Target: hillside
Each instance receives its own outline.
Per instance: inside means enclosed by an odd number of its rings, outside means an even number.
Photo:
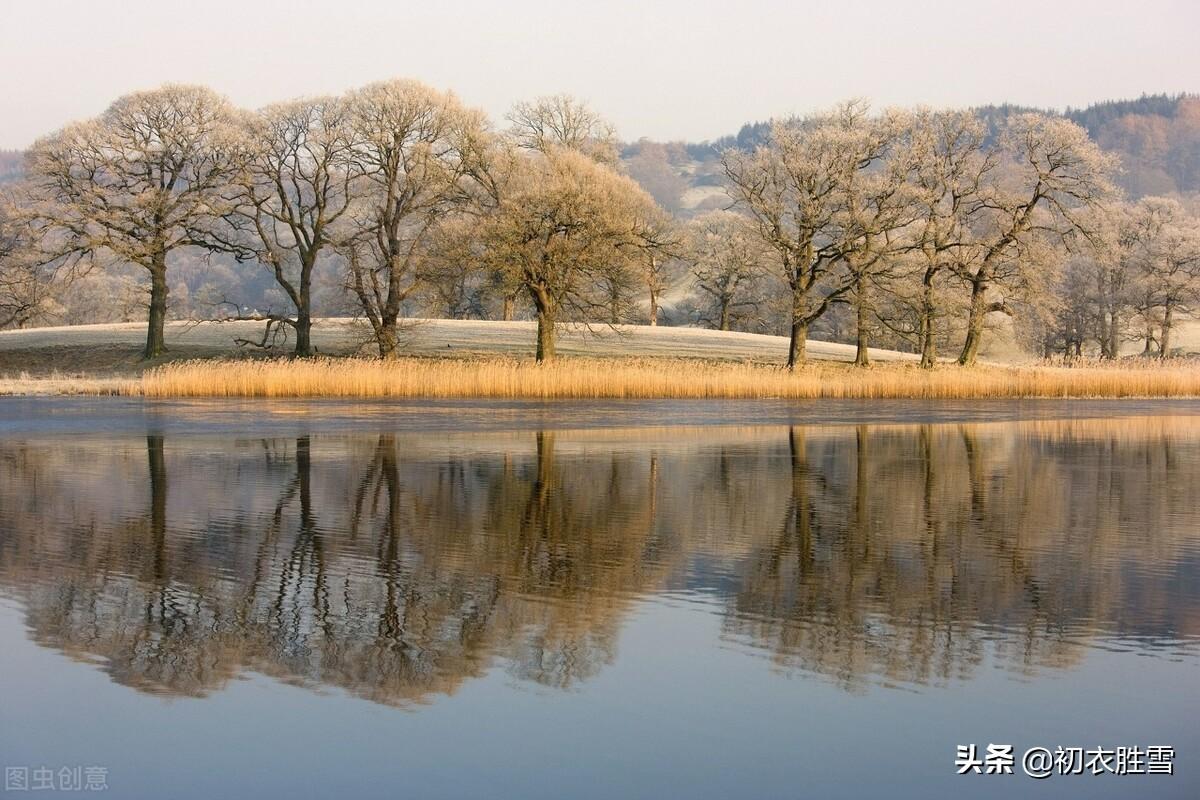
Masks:
[[[147,365],[139,359],[145,335],[144,322],[0,331],[0,378],[68,373],[91,375],[133,374]],[[703,329],[619,325],[614,328],[604,325],[563,324],[560,328],[558,351],[566,356],[695,358],[711,360],[747,360],[782,363],[788,350],[786,337]],[[421,356],[507,355],[523,357],[533,356],[536,323],[463,320],[408,320],[403,337],[403,354]],[[168,360],[257,353],[254,348],[239,349],[238,339],[261,339],[263,324],[252,322],[174,323],[167,324]],[[368,330],[349,319],[326,319],[315,322],[312,339],[319,352],[326,355],[371,354]],[[808,355],[817,360],[850,362],[854,357],[854,346],[809,340]],[[914,355],[872,348],[872,357],[879,361],[914,361]]]
[[[1030,111],[1062,115],[1085,128],[1101,147],[1120,156],[1124,171],[1118,180],[1131,198],[1153,195],[1200,196],[1200,94],[1169,95],[1155,94],[1134,99],[1100,101],[1083,108],[1041,109],[1005,103],[982,106],[974,110],[995,130],[1009,114]],[[738,132],[707,142],[659,142],[644,138],[625,144],[621,154],[623,166],[665,209],[685,216],[729,203],[720,187],[719,153],[728,147],[751,148],[763,140],[769,129],[769,122],[762,121],[744,124]],[[14,150],[0,150],[0,184],[17,179],[22,171],[22,152]]]
[[[1050,110],[1007,104],[989,105],[974,109],[994,132],[1010,114],[1032,111],[1063,116],[1084,127],[1102,148],[1119,156],[1123,170],[1117,181],[1132,199],[1150,195],[1170,195],[1193,199],[1200,195],[1200,94],[1171,95],[1157,94],[1130,100],[1102,101],[1080,109]],[[621,157],[626,168],[666,209],[686,216],[729,203],[721,188],[719,154],[728,147],[748,149],[763,141],[770,130],[768,121],[744,124],[738,132],[709,142],[693,143],[678,142],[664,143],[643,139],[625,146]]]

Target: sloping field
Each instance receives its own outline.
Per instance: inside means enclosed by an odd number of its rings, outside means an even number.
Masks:
[[[787,340],[783,337],[688,328],[623,325],[619,326],[561,324],[558,347],[559,354],[610,357],[662,357],[783,362],[786,358]],[[0,374],[53,370],[85,372],[133,369],[146,332],[144,323],[115,324],[41,328],[0,332]],[[520,321],[409,320],[403,334],[403,353],[414,356],[480,354],[533,355],[536,323]],[[169,323],[165,336],[172,359],[224,355],[256,349],[238,345],[238,339],[258,341],[262,339],[263,322],[233,322]],[[349,319],[325,319],[316,323],[312,340],[320,353],[328,355],[371,353],[368,329]],[[809,358],[834,361],[853,361],[854,346],[810,340],[808,347]],[[917,357],[894,351],[872,349],[871,356],[878,361],[912,361]],[[289,352],[291,343],[279,343],[280,352]]]

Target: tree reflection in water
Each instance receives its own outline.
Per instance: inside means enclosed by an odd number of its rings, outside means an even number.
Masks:
[[[937,683],[970,677],[989,653],[1016,670],[1068,668],[1093,644],[1119,638],[1160,650],[1194,646],[1200,631],[1200,603],[1194,574],[1200,559],[1200,509],[1192,495],[1200,480],[1200,426],[1181,417],[1135,421],[785,428],[695,428],[423,436],[407,433],[229,441],[193,437],[0,441],[0,586],[24,605],[31,636],[40,644],[98,664],[117,682],[152,692],[201,696],[247,670],[306,685],[340,687],[373,701],[402,705],[423,702],[501,664],[518,678],[566,690],[613,662],[621,625],[635,605],[669,591],[701,594],[721,613],[723,638],[784,668],[820,674],[853,691],[874,682]]]

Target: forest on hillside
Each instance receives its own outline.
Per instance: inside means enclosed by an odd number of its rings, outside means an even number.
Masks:
[[[1078,109],[1052,110],[1005,103],[982,106],[972,109],[984,122],[993,138],[1009,117],[1026,112],[1063,117],[1083,127],[1101,148],[1119,157],[1122,166],[1115,179],[1130,200],[1150,196],[1172,196],[1193,202],[1200,191],[1200,94],[1153,94],[1130,100],[1106,100]],[[737,133],[704,142],[659,142],[643,138],[624,145],[621,159],[629,173],[666,208],[684,216],[722,206],[720,154],[728,148],[749,150],[767,141],[771,126],[770,120],[744,124]]]
[[[1123,167],[1116,180],[1131,200],[1151,195],[1191,196],[1200,193],[1200,95],[1153,94],[1134,99],[1101,101],[1082,108],[1057,111],[1004,103],[982,106],[972,110],[984,120],[993,136],[1007,117],[1017,113],[1059,114],[1083,127],[1102,149],[1117,154]],[[621,161],[628,173],[666,208],[677,213],[692,211],[714,195],[706,187],[720,186],[719,156],[727,148],[751,149],[766,140],[770,127],[768,120],[744,124],[738,132],[705,142],[660,142],[645,138],[627,141],[621,148]],[[0,184],[17,179],[22,171],[23,153],[18,150],[0,150]]]

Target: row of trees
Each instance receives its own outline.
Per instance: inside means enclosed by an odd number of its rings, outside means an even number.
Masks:
[[[1086,339],[1113,357],[1134,319],[1167,356],[1171,326],[1197,294],[1195,220],[1165,200],[1118,206],[1109,177],[1117,166],[1073,122],[1035,114],[1011,115],[996,136],[971,112],[916,110],[872,114],[863,103],[849,102],[827,113],[776,121],[755,149],[730,148],[722,158],[731,206],[681,225],[621,170],[613,128],[584,105],[562,95],[517,105],[502,132],[454,96],[411,81],[390,81],[332,97],[304,99],[243,112],[203,87],[172,86],[122,97],[96,120],[72,125],[37,142],[27,155],[27,179],[0,220],[0,324],[25,324],[60,279],[108,262],[144,267],[150,286],[146,358],[162,354],[172,255],[189,248],[225,254],[266,269],[288,301],[286,310],[248,313],[234,298],[231,317],[260,319],[294,333],[296,355],[311,355],[314,277],[319,264],[334,263],[382,358],[396,356],[402,319],[417,294],[438,297],[447,315],[512,317],[527,307],[538,319],[537,358],[553,358],[556,323],[567,320],[612,323],[638,318],[656,325],[665,293],[685,284],[697,300],[694,321],[724,329],[757,327],[782,316],[790,341],[788,367],[802,363],[809,329],[835,320],[852,332],[861,365],[872,341],[907,342],[932,367],[941,342],[959,345],[959,363],[975,363],[989,313],[1029,316],[1045,350],[1081,352]]]
[[[1105,358],[1118,358],[1124,343],[1141,340],[1144,354],[1167,358],[1173,354],[1172,335],[1182,315],[1190,312],[1200,298],[1200,219],[1186,212],[1177,200],[1151,197],[1133,204],[1116,203],[1095,214],[1086,224],[1096,233],[1068,263],[1060,279],[1057,302],[1042,324],[1041,341],[1045,354],[1081,355],[1086,349],[1098,351]]]
[[[286,313],[255,315],[294,331],[296,355],[311,355],[313,273],[321,258],[339,258],[345,264],[346,288],[356,298],[383,357],[394,357],[403,305],[425,278],[446,272],[450,258],[460,270],[485,270],[509,302],[524,290],[539,318],[539,358],[552,357],[554,324],[564,309],[588,306],[592,297],[580,287],[594,281],[614,284],[640,249],[656,249],[655,233],[664,217],[636,183],[614,170],[616,148],[608,128],[584,106],[562,97],[518,105],[505,134],[493,134],[482,114],[462,105],[455,97],[407,80],[370,85],[345,96],[293,101],[251,113],[235,110],[222,98],[202,87],[172,86],[122,97],[97,120],[72,125],[37,142],[28,154],[28,178],[15,219],[4,227],[24,237],[10,246],[8,273],[48,285],[52,276],[114,261],[144,267],[150,283],[147,359],[163,353],[169,267],[174,253],[188,247],[227,253],[265,267],[291,303]],[[30,312],[37,301],[24,291],[22,305]]]
[[[722,327],[742,305],[756,310],[772,295],[753,288],[764,274],[787,287],[792,364],[800,363],[808,330],[835,309],[846,317],[857,344],[857,364],[868,364],[868,346],[874,335],[916,346],[924,367],[934,366],[939,341],[961,341],[958,362],[975,364],[989,314],[1000,312],[1016,320],[1029,342],[1046,354],[1082,355],[1086,349],[1116,359],[1129,339],[1144,338],[1144,352],[1169,357],[1171,328],[1200,300],[1200,221],[1175,200],[1149,197],[1133,205],[1118,200],[1109,179],[1119,166],[1070,121],[1034,114],[1012,115],[997,136],[972,112],[891,112],[871,117],[863,105],[850,103],[830,114],[772,124],[767,144],[752,151],[727,149],[723,162],[733,195],[746,212],[743,216],[709,214],[696,221],[709,248],[694,249],[703,265],[722,265],[714,272],[697,271],[700,288],[716,299]]]

